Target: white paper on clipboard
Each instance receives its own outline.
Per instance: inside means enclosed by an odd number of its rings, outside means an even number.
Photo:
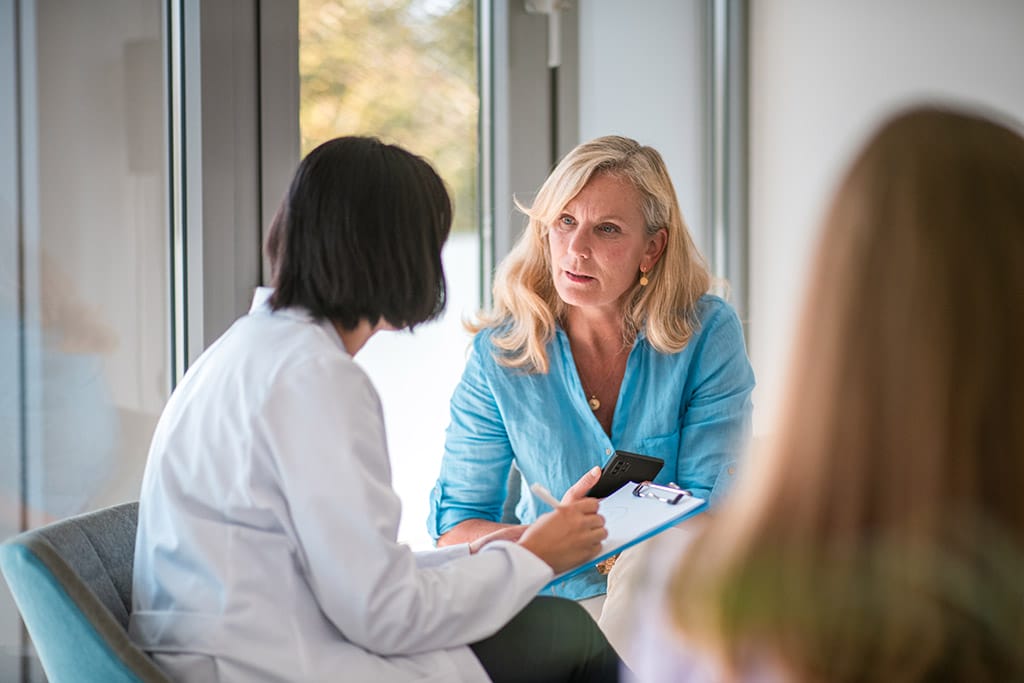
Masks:
[[[629,483],[600,501],[599,512],[605,519],[608,535],[598,556],[577,567],[557,575],[547,586],[552,585],[581,572],[608,558],[669,528],[689,517],[703,511],[706,507],[706,500],[678,491],[669,498],[677,498],[675,503],[666,502],[665,496],[659,498],[655,491],[672,492],[667,487],[653,486],[648,483]]]

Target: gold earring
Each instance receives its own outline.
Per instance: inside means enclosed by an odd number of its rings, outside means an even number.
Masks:
[[[641,275],[639,282],[640,286],[645,287],[649,284],[649,279],[647,278],[646,271],[641,267],[640,271]]]

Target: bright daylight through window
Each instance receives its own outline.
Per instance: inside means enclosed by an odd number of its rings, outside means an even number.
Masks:
[[[431,544],[425,525],[429,492],[438,473],[448,415],[448,400],[462,370],[469,339],[460,322],[477,311],[480,279],[477,192],[479,98],[477,84],[476,20],[473,0],[301,0],[299,21],[301,94],[300,121],[303,155],[330,137],[352,134],[373,135],[429,159],[447,183],[455,204],[454,229],[443,255],[448,282],[448,305],[444,318],[416,329],[414,333],[377,334],[355,358],[371,376],[384,405],[394,485],[404,503],[399,539],[420,550]]]

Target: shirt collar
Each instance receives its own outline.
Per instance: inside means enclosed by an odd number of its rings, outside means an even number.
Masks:
[[[332,323],[328,320],[324,320],[317,323],[309,312],[303,308],[297,307],[291,307],[274,311],[270,307],[269,299],[273,292],[274,288],[261,286],[255,289],[249,313],[270,313],[301,321],[315,323],[324,329],[333,342],[348,356],[348,353],[340,336]]]
[[[270,287],[261,287],[256,287],[252,300],[249,312],[254,313],[261,309],[265,309],[269,310],[269,299],[274,290]]]
[[[560,321],[556,321],[555,332],[556,336],[563,338],[568,343],[568,335]],[[636,341],[635,343],[646,340],[646,324],[643,324],[637,332]]]
[[[275,290],[271,287],[261,287],[256,288],[253,297],[249,313],[271,313],[297,320],[311,322],[313,321],[313,317],[308,310],[302,307],[294,306],[279,309],[275,311],[271,309],[269,299]]]

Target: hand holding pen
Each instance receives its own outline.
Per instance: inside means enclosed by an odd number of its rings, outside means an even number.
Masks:
[[[562,500],[558,500],[540,484],[535,483],[531,489],[540,499],[552,507],[553,511],[541,516],[527,528],[518,543],[532,552],[549,565],[557,575],[596,556],[600,552],[602,542],[607,536],[604,519],[598,512],[599,500],[585,496],[586,491],[590,489],[600,476],[600,468],[595,467],[568,490]]]

